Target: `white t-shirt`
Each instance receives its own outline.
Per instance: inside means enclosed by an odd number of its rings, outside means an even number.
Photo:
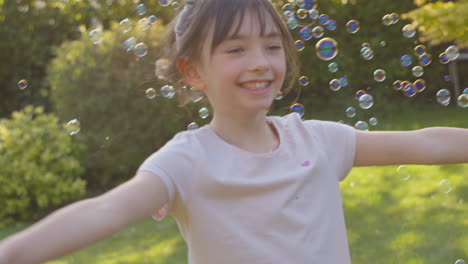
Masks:
[[[345,178],[353,166],[355,151],[355,128],[335,122],[311,120],[302,121],[297,113],[292,113],[282,117],[271,116],[266,119],[275,126],[280,138],[279,148],[270,153],[251,153],[225,142],[207,125],[195,130],[180,132],[164,146],[145,160],[139,169],[149,171],[161,177],[169,193],[169,213],[177,221],[179,229],[188,245],[188,264],[237,264],[241,263],[258,264],[350,264],[350,257],[339,185],[339,181]]]

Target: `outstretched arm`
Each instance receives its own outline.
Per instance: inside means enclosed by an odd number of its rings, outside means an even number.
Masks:
[[[166,188],[159,177],[148,172],[141,172],[127,182],[98,197],[77,202],[58,210],[39,222],[24,231],[10,237],[0,243],[0,264],[24,264],[39,263],[68,254],[102,239],[136,221],[146,218],[161,207],[167,201],[168,197]]]
[[[354,166],[370,166],[389,165],[412,164],[426,164],[424,165],[441,164],[468,163],[468,129],[448,127],[432,127],[410,131],[375,131],[371,132],[363,131],[357,131],[356,153],[355,157]]]

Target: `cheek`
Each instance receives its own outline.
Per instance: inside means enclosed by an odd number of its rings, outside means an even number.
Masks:
[[[277,66],[278,64],[277,69],[277,74],[281,76],[283,79],[286,73],[287,68],[285,59],[283,57],[282,59],[278,59]]]

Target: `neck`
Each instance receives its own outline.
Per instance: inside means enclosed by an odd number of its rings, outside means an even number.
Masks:
[[[261,111],[254,114],[245,114],[237,113],[235,116],[230,113],[229,117],[219,114],[215,114],[210,124],[211,127],[218,136],[227,142],[233,145],[250,152],[259,153],[265,153],[270,152],[277,148],[279,144],[279,138],[274,128],[267,123],[266,116],[266,111]]]

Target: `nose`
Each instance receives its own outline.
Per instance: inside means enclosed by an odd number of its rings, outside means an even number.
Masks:
[[[265,72],[269,70],[271,64],[270,59],[268,55],[264,49],[260,48],[256,48],[250,55],[248,70],[254,72]]]

